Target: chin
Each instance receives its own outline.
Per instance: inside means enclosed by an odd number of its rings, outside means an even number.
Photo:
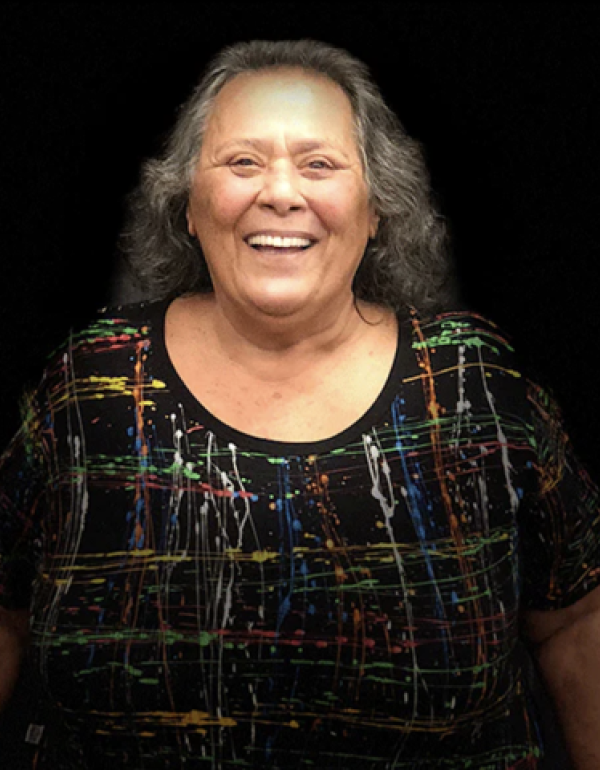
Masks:
[[[315,288],[309,289],[305,287],[300,291],[298,286],[291,290],[288,286],[286,290],[281,286],[268,289],[258,286],[256,291],[252,291],[252,287],[247,287],[244,299],[244,304],[248,303],[259,312],[267,316],[284,318],[304,311],[314,304],[316,292]]]
[[[260,314],[274,318],[285,318],[293,316],[302,311],[306,308],[306,303],[292,303],[288,301],[280,300],[282,301],[271,300],[262,302],[258,301],[253,302],[253,306]]]

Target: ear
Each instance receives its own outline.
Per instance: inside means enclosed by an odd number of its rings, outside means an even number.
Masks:
[[[196,228],[190,210],[190,203],[188,202],[186,209],[186,219],[187,223],[188,231],[191,237],[196,238],[197,234]]]
[[[376,237],[378,230],[380,219],[379,214],[378,216],[373,210],[371,213],[369,225],[369,236],[371,239]]]

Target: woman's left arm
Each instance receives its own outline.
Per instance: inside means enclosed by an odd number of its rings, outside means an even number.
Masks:
[[[552,611],[525,611],[522,616],[523,636],[533,644],[533,654],[544,682],[553,701],[573,763],[574,770],[598,770],[600,766],[600,588],[596,588],[570,607]]]

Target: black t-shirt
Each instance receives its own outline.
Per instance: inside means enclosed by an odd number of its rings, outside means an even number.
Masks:
[[[170,363],[164,340],[165,301],[112,309],[69,338],[50,358],[41,386],[24,401],[23,427],[3,457],[0,476],[0,601],[7,607],[31,607],[35,661],[64,723],[60,745],[40,748],[37,767],[180,769],[272,768],[330,770],[534,768],[544,749],[518,658],[518,610],[568,607],[599,584],[599,492],[573,454],[556,402],[548,392],[524,376],[507,336],[489,320],[463,309],[422,322],[417,313],[400,325],[397,355],[384,388],[364,416],[337,436],[311,443],[278,442],[244,434],[212,416],[190,393]],[[211,367],[211,350],[199,350],[206,366]]]

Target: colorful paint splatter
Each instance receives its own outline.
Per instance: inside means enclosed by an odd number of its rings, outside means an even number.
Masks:
[[[599,584],[599,492],[574,456],[553,397],[523,376],[507,337],[491,322],[467,310],[446,314],[424,324],[416,313],[401,327],[396,361],[379,399],[358,422],[334,438],[310,444],[278,443],[241,434],[209,415],[180,382],[164,349],[165,302],[109,310],[52,356],[40,389],[25,403],[23,428],[4,455],[1,474],[2,602],[7,606],[28,606],[31,580],[42,565],[32,598],[35,660],[61,715],[65,737],[56,756],[37,756],[37,767],[173,769],[285,768],[289,770],[430,770],[523,770],[537,767],[544,750],[517,655],[519,608],[552,609],[572,603]]]

